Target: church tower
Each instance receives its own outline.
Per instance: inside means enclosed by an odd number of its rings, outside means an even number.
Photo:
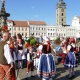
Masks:
[[[57,26],[62,25],[60,26],[66,25],[66,5],[64,1],[63,0],[59,0],[58,4],[57,2],[56,13],[56,24]]]

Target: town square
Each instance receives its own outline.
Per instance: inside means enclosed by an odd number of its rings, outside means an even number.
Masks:
[[[80,1],[64,0],[0,0],[0,80],[80,80],[80,13],[79,9],[80,5],[79,6]]]

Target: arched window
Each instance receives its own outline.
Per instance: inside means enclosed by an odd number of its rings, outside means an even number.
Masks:
[[[63,22],[63,19],[62,20]]]
[[[62,17],[64,15],[62,12]]]

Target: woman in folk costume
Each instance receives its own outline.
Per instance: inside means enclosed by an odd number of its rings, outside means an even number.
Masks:
[[[40,57],[42,53],[42,44],[40,42],[39,45],[37,49],[37,53],[34,60],[34,65],[36,69],[38,68],[39,60]]]
[[[18,42],[17,46],[18,52],[16,59],[17,60],[19,61],[19,67],[22,68],[23,68],[23,60],[26,59],[24,52],[24,47],[22,43],[22,38],[21,34],[17,34],[17,44]],[[15,54],[15,56],[16,56],[16,55]]]
[[[65,62],[66,55],[67,53],[67,49],[66,51],[67,47],[66,49],[67,45],[67,42],[70,42],[68,41],[65,39],[64,39],[61,44],[62,50],[63,50],[61,63],[62,64],[66,63]]]
[[[26,78],[28,78],[28,74],[30,70],[30,73],[31,77],[35,77],[33,75],[34,63],[33,59],[34,55],[32,51],[33,51],[31,46],[30,48],[29,46],[29,53],[27,55],[27,65],[26,74]]]
[[[48,42],[49,40],[47,37],[43,38],[45,40],[43,45],[43,48],[42,48],[42,55],[40,56],[39,65],[38,65],[38,70],[37,70],[37,73],[39,77],[42,77],[42,80],[52,80],[52,77],[54,77],[55,74],[56,73],[55,62],[54,62],[54,56],[52,55],[52,53],[51,53],[51,47],[50,47],[50,44],[47,44],[50,43]],[[48,43],[47,43],[48,42]]]
[[[76,49],[75,43],[73,41],[69,41],[67,48],[68,53],[66,57],[65,64],[65,66],[67,66],[69,70],[69,76],[66,78],[70,79],[75,77],[74,69],[76,65],[76,60],[75,53],[74,53]]]

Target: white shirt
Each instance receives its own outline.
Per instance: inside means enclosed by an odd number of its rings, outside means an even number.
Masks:
[[[30,59],[30,53],[27,54],[27,60],[31,62],[33,61]]]
[[[4,47],[4,55],[6,59],[8,64],[9,64],[13,63],[13,59],[11,54],[10,49],[8,44],[5,44]]]
[[[67,48],[68,51],[70,51],[71,47],[71,45],[68,45]]]

